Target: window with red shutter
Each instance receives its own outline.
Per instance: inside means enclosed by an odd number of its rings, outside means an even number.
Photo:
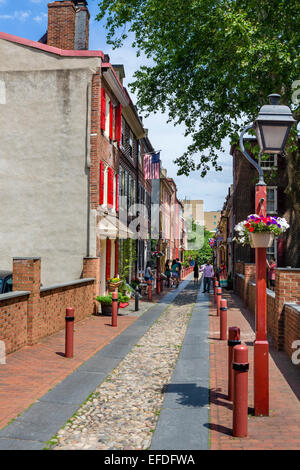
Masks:
[[[114,110],[112,102],[110,100],[110,121],[109,136],[112,141],[113,139],[113,124],[114,118],[113,116]]]
[[[120,175],[116,174],[116,208],[115,208],[118,213],[119,207],[119,176]]]
[[[115,129],[115,139],[117,142],[119,147],[121,142],[122,124],[122,107],[120,103],[116,109]]]
[[[101,160],[100,165],[100,173],[99,190],[99,203],[101,206],[104,202],[104,164]]]
[[[102,87],[101,89],[101,129],[104,130],[105,130],[106,110],[106,96],[105,91]]]
[[[111,274],[111,240],[109,239],[107,239],[106,244],[106,280],[108,280],[110,278]]]
[[[114,173],[112,169],[112,168],[109,167],[108,170],[108,187],[107,200],[107,204],[109,208],[113,208],[113,199],[114,191],[113,193],[114,181]]]

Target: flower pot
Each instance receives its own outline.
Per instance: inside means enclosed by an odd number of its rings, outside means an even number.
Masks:
[[[107,305],[101,304],[101,314],[107,316],[112,316],[112,305]],[[118,313],[119,311],[119,301],[118,303]]]
[[[270,232],[259,232],[257,233],[250,233],[249,236],[250,242],[250,246],[253,248],[267,248],[272,246],[274,238],[274,234]]]

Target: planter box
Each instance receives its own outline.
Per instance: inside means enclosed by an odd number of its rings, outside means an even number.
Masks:
[[[112,316],[112,305],[102,305],[101,303],[101,314],[107,316]],[[119,301],[118,303],[118,314],[119,312]]]
[[[251,233],[249,234],[250,242],[250,246],[253,248],[267,248],[272,246],[274,238],[274,234],[269,232],[259,232],[257,233]]]

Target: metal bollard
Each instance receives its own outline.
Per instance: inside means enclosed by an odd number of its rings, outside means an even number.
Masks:
[[[135,311],[138,311],[139,309],[139,290],[138,286],[136,286],[135,295]]]
[[[160,280],[160,291],[163,292],[163,288],[165,287],[163,287],[164,279],[161,275]]]
[[[158,275],[156,278],[156,293],[159,294],[160,294],[160,279]]]
[[[222,296],[222,289],[221,287],[217,287],[217,316],[220,316],[220,304]]]
[[[220,304],[220,340],[226,340],[227,338],[227,300],[223,299],[221,299]]]
[[[112,327],[117,327],[117,322],[118,304],[118,292],[113,292],[112,295]]]
[[[214,299],[216,305],[217,303],[217,289],[219,285],[218,281],[215,281],[214,294]]]
[[[151,303],[152,299],[152,282],[150,279],[148,282],[148,301],[150,301]]]
[[[248,355],[248,348],[244,345],[238,345],[233,348],[233,361],[232,365],[233,373],[234,397],[233,404],[233,437],[247,437],[248,431],[248,372],[249,368]]]
[[[228,399],[229,401],[233,401],[233,373],[232,369],[233,355],[233,348],[236,346],[241,344],[240,337],[240,328],[233,326],[234,327],[229,327],[228,332]]]
[[[74,333],[74,308],[70,307],[66,309],[66,315],[65,320],[66,320],[65,341],[65,357],[68,358],[73,358]]]

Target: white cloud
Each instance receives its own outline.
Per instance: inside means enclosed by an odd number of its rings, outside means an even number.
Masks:
[[[12,20],[16,19],[20,21],[26,21],[31,15],[31,11],[15,11],[14,13],[10,14],[6,14],[0,15],[0,19],[12,19]]]
[[[41,14],[34,17],[33,20],[38,23],[40,23],[44,21],[46,19],[48,15],[44,13],[41,13]]]

